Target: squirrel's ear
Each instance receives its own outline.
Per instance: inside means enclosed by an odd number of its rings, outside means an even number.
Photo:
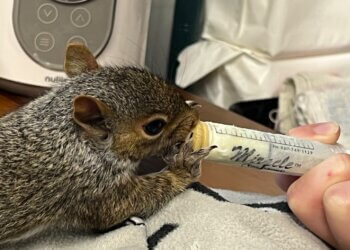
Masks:
[[[108,113],[108,109],[105,104],[94,97],[90,96],[86,96],[82,95],[75,98],[73,102],[73,119],[80,127],[86,131],[88,135],[92,136],[97,139],[106,140],[109,136],[109,132],[105,125],[104,121]]]
[[[98,65],[95,58],[88,48],[84,45],[79,43],[71,43],[67,45],[64,64],[64,70],[68,77],[73,77],[81,74],[85,72],[88,72],[93,71],[98,69]]]

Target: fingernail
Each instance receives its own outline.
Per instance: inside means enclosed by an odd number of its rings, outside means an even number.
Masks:
[[[333,134],[339,131],[339,125],[333,122],[327,122],[325,123],[321,123],[312,125],[312,129],[315,134],[321,134],[319,135],[329,134]]]

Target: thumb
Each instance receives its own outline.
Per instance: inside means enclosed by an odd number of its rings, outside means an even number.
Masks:
[[[309,125],[306,125],[291,129],[289,132],[289,135],[305,139],[314,140],[321,142],[321,143],[334,144],[336,143],[340,135],[340,128],[338,124],[331,122],[326,123],[321,123]],[[277,174],[276,179],[277,184],[283,191],[287,191],[288,187],[296,180],[300,177]]]
[[[340,182],[333,185],[326,190],[323,198],[323,202],[326,218],[330,229],[337,243],[339,248],[344,249],[350,249],[350,239],[348,234],[350,229],[350,181],[343,181],[345,182]]]
[[[340,135],[340,129],[339,125],[333,122],[328,122],[324,123],[320,123],[302,126],[295,128],[294,128],[289,131],[289,135],[306,139],[309,139],[318,141],[322,143],[331,144],[335,144],[337,141]]]

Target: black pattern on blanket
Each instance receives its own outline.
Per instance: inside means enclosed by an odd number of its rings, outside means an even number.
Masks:
[[[121,225],[103,233],[86,235],[73,232],[63,232],[52,229],[24,241],[11,245],[4,246],[4,249],[97,249],[224,249],[329,249],[328,246],[298,223],[288,207],[284,196],[272,197],[255,194],[250,194],[221,190],[212,190],[198,183],[194,183],[186,191],[175,198],[165,207],[157,213],[144,221],[138,218],[131,218]]]
[[[292,214],[292,213],[286,201],[284,199],[283,201],[277,202],[264,203],[260,202],[254,203],[244,203],[241,205],[251,206],[249,207],[258,208],[275,209],[281,212]],[[212,197],[219,201],[228,201],[216,192],[206,187],[199,183],[194,183],[188,188],[191,188],[197,191]]]

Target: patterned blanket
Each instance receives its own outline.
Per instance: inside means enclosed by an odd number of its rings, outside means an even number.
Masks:
[[[157,213],[144,221],[138,218],[131,218],[122,225],[101,234],[83,234],[75,232],[60,231],[52,229],[15,244],[3,246],[2,249],[33,249],[37,250],[56,249],[96,249],[100,250],[111,249],[233,249],[330,249],[327,245],[306,229],[298,222],[289,209],[284,196],[273,197],[256,194],[251,194],[222,190],[212,190],[198,183],[194,183],[186,191],[175,198],[165,207]]]

